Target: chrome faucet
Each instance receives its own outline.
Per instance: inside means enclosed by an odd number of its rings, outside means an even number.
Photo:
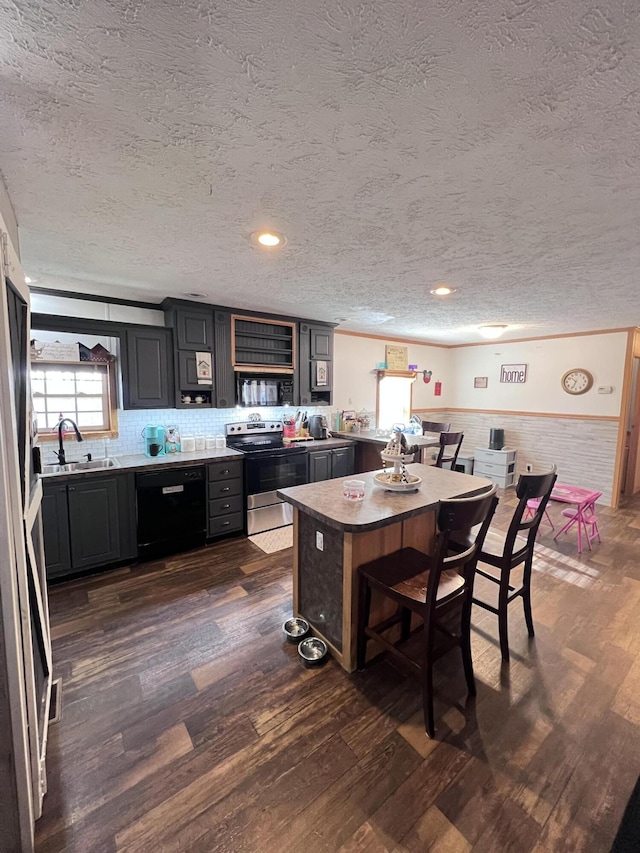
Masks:
[[[75,422],[68,418],[63,418],[58,423],[57,431],[58,429],[59,451],[53,451],[57,456],[60,465],[66,465],[66,460],[63,442],[63,436],[62,429],[64,424],[67,423],[71,425],[75,432],[77,441],[82,442],[83,438]]]

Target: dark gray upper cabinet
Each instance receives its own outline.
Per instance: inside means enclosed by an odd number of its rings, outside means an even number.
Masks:
[[[196,358],[195,352],[191,351],[178,350],[177,354],[178,370],[178,387],[183,391],[187,390],[202,391],[203,387],[207,390],[211,390],[211,386],[203,386],[198,384]]]
[[[314,325],[303,322],[299,324],[299,395],[300,405],[328,405],[332,404],[333,380],[332,362],[333,354],[333,339],[334,331],[332,327]]]
[[[231,351],[231,312],[221,311],[216,310],[214,316],[215,361],[214,368],[216,395],[216,404],[218,408],[229,408],[236,405],[235,379]]]
[[[69,535],[69,522],[67,498],[67,486],[56,482],[46,482],[43,486],[42,513],[44,547],[45,551],[45,561],[47,576],[51,578],[68,574],[71,570],[71,559]]]
[[[177,343],[177,348],[181,350],[204,351],[213,351],[213,313],[212,309],[199,311],[178,308],[175,312],[175,318],[174,327],[176,331]]]
[[[158,327],[146,327],[126,330],[124,341],[123,392],[124,409],[170,408],[174,406],[173,356],[172,349],[172,330]]]
[[[310,355],[311,359],[333,359],[333,337],[334,333],[332,328],[310,326]]]

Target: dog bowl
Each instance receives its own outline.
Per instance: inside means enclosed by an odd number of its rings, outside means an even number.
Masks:
[[[283,627],[283,632],[289,641],[293,642],[297,642],[303,639],[308,633],[310,629],[309,623],[305,620],[299,617],[293,617],[284,622]]]
[[[321,663],[326,659],[328,651],[327,644],[321,639],[314,637],[308,637],[300,642],[298,646],[298,653],[306,665],[317,665]]]

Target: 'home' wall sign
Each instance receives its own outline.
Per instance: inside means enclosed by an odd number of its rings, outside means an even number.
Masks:
[[[527,364],[507,364],[501,366],[500,377],[500,383],[522,384],[526,382],[527,376]]]

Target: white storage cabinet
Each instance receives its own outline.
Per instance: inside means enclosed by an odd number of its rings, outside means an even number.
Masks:
[[[474,454],[474,475],[486,477],[503,489],[515,485],[515,476],[517,456],[517,451],[513,449],[494,450],[483,448],[476,448]]]

